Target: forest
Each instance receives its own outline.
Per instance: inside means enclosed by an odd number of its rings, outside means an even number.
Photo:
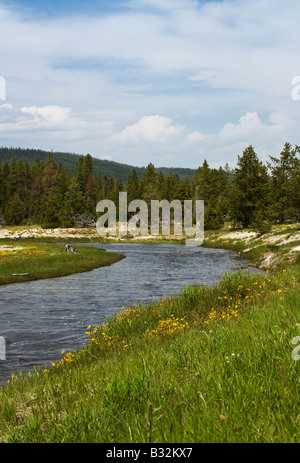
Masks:
[[[140,181],[145,171],[146,167],[141,167],[129,165],[111,160],[97,158],[93,157],[93,170],[109,177],[113,176],[119,179],[126,183],[128,175],[134,167]],[[0,147],[0,162],[10,162],[14,154],[17,159],[29,162],[30,167],[36,158],[42,161],[46,162],[49,154],[49,152],[38,149],[26,149],[18,147]],[[83,155],[72,153],[51,151],[53,158],[55,162],[69,168],[73,174],[76,170],[78,158]],[[172,168],[160,167],[157,169],[160,170],[167,176],[169,172],[178,173],[179,177],[182,178],[193,175],[194,169],[188,168],[170,167]]]
[[[0,225],[31,225],[38,224],[45,228],[70,227],[89,227],[94,225],[96,220],[96,204],[103,199],[109,199],[118,204],[119,192],[127,191],[128,204],[135,199],[142,199],[150,205],[152,199],[180,200],[201,199],[205,201],[205,229],[221,229],[225,222],[231,222],[234,227],[255,227],[262,233],[267,232],[273,224],[298,221],[300,216],[300,162],[299,157],[300,147],[286,143],[278,157],[269,156],[269,162],[262,163],[251,144],[238,157],[235,169],[231,170],[226,163],[224,168],[210,168],[207,159],[187,177],[180,177],[178,173],[158,171],[151,162],[145,169],[140,179],[134,166],[125,181],[114,176],[108,176],[94,169],[94,160],[90,154],[78,156],[75,169],[54,160],[52,153],[48,153],[46,161],[37,157],[31,165],[27,160],[19,159],[13,153],[10,160],[3,161],[0,166]]]

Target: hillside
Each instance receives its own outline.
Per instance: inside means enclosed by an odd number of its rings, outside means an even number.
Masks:
[[[105,175],[109,177],[114,176],[118,179],[122,179],[126,183],[129,174],[132,170],[135,167],[139,180],[141,180],[146,167],[138,167],[107,160],[103,160],[93,157],[94,172],[100,172],[103,176]],[[3,162],[10,162],[13,153],[17,158],[28,162],[31,166],[36,158],[46,162],[49,152],[36,149],[29,149],[0,147],[0,164]],[[74,173],[76,169],[76,164],[80,155],[72,153],[54,152],[53,157],[54,161],[70,168],[70,170]],[[185,178],[194,174],[194,170],[187,168],[173,168],[159,167],[155,169],[162,172],[165,177],[170,172],[178,174],[180,178]]]

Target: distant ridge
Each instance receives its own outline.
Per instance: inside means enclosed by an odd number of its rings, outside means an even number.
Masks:
[[[135,168],[139,179],[139,181],[142,177],[146,167],[138,167],[107,160],[103,160],[93,157],[94,172],[100,172],[103,176],[105,175],[109,177],[114,176],[118,179],[122,179],[125,184],[129,174]],[[13,155],[18,159],[29,162],[27,163],[31,166],[36,158],[46,162],[49,152],[47,151],[36,149],[29,149],[0,147],[0,164],[3,162],[10,162]],[[86,156],[81,154],[58,152],[53,152],[53,158],[57,164],[61,163],[64,167],[68,166],[71,171],[75,172],[76,168],[76,164],[80,156]],[[178,174],[180,178],[185,178],[194,174],[194,169],[186,168],[178,168],[156,167],[157,172],[161,171],[166,176],[171,172],[174,174]]]

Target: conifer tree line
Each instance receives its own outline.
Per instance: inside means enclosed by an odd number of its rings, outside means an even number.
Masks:
[[[78,158],[75,173],[71,172],[69,168],[55,162],[50,152],[46,162],[36,159],[31,166],[25,161],[19,160],[13,155],[10,162],[3,162],[0,166],[0,225],[22,225],[39,224],[45,228],[68,227],[90,227],[97,220],[96,205],[101,199],[111,199],[117,206],[119,201],[119,192],[127,191],[128,203],[136,199],[142,199],[150,206],[152,199],[160,200],[165,199],[171,202],[175,199],[180,201],[202,199],[205,205],[205,229],[220,229],[226,220],[239,227],[256,227],[262,232],[267,231],[272,224],[300,220],[300,173],[299,146],[292,147],[290,143],[286,143],[278,157],[269,156],[270,161],[265,164],[260,161],[251,144],[238,158],[236,168],[231,171],[226,163],[224,168],[210,168],[206,160],[194,172],[193,176],[182,179],[175,173],[164,175],[161,171],[157,172],[153,164],[149,163],[140,181],[134,167],[128,176],[126,184],[113,176],[109,177],[93,170],[93,157],[89,154]]]

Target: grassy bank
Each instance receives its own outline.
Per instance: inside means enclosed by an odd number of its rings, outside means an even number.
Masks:
[[[66,252],[63,245],[59,244],[49,243],[45,244],[20,240],[12,242],[11,240],[3,240],[0,244],[0,285],[39,279],[65,276],[70,274],[88,271],[95,268],[112,264],[124,257],[119,254],[108,252],[89,246],[78,246],[79,253]]]
[[[294,263],[263,275],[243,273],[224,276],[215,288],[195,286],[187,288],[177,297],[159,301],[148,306],[128,307],[99,327],[87,327],[87,343],[85,348],[74,352],[62,353],[62,360],[45,371],[36,370],[34,374],[21,380],[13,376],[11,382],[0,391],[0,441],[5,442],[105,442],[113,443],[138,442],[299,442],[300,398],[299,392],[300,364],[292,356],[294,338],[300,335],[300,264],[296,259]]]
[[[252,265],[266,269],[275,268],[282,263],[287,264],[291,263],[295,261],[300,251],[300,231],[297,224],[273,226],[269,233],[260,234],[254,229],[235,229],[212,231],[205,232],[205,238],[204,245],[208,247],[213,247],[231,249],[237,251],[241,256],[250,260]]]

